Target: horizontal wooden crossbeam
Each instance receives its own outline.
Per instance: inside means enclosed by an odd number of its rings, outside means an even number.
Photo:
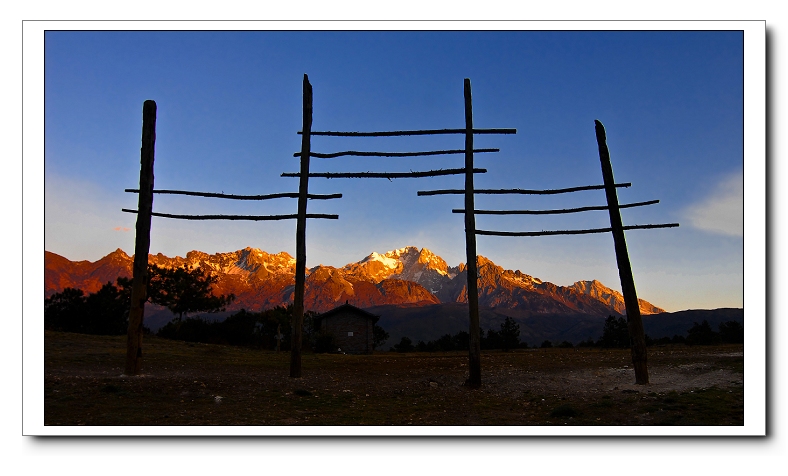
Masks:
[[[474,194],[514,194],[537,195],[546,195],[567,193],[579,191],[604,189],[604,185],[592,185],[590,186],[585,186],[556,189],[539,190],[521,189],[478,189],[474,190]],[[458,194],[464,194],[466,190],[460,189],[447,189],[443,190],[418,191],[416,195],[423,196]],[[626,188],[631,186],[631,183],[619,183],[614,186],[620,188]]]
[[[335,178],[385,178],[389,179],[400,178],[416,178],[436,176],[454,175],[465,174],[464,167],[459,169],[447,169],[417,172],[405,172],[399,173],[379,172],[337,173],[309,173],[308,177]],[[282,173],[280,177],[300,177],[300,173]],[[474,168],[472,173],[486,173],[487,169]]]
[[[601,228],[599,229],[571,230],[539,231],[541,232],[514,232],[498,231],[476,230],[476,235],[501,236],[521,236],[528,237],[552,235],[575,235],[612,232],[612,228]],[[654,224],[642,225],[624,226],[623,230],[667,228],[679,227],[679,223],[673,223],[669,224]]]
[[[564,209],[540,210],[474,210],[474,214],[489,215],[536,215],[559,214],[573,213],[589,211],[604,210],[609,210],[608,205],[602,206],[592,206]],[[653,200],[649,201],[618,205],[620,209],[644,206],[659,203],[659,200]],[[451,213],[465,213],[465,209],[453,209]]]
[[[438,129],[434,130],[418,130],[396,131],[368,132],[348,132],[326,131],[311,131],[309,135],[316,136],[358,137],[373,137],[396,136],[430,135],[449,134],[465,134],[467,129]],[[516,134],[516,129],[472,129],[473,134]],[[302,135],[302,130],[297,133]]]
[[[265,215],[261,216],[247,215],[180,215],[152,212],[151,215],[160,217],[177,219],[192,220],[236,220],[259,221],[268,221],[294,219],[298,218],[298,214],[286,215]],[[328,219],[338,219],[339,215],[321,214],[307,214],[305,218]],[[122,209],[123,212],[138,214],[138,210]]]
[[[459,154],[463,154],[467,151],[463,149],[457,149],[453,150],[426,151],[420,152],[377,152],[355,151],[347,151],[332,153],[324,153],[310,152],[310,157],[321,158],[332,158],[344,156],[375,157],[404,157],[427,156]],[[486,149],[474,149],[473,153],[483,153],[498,152],[501,150],[493,147]],[[301,157],[300,151],[293,154],[293,157]]]
[[[218,193],[198,192],[175,190],[154,190],[153,194],[169,194],[195,196],[227,199],[240,200],[264,200],[280,198],[298,198],[299,193],[279,193],[263,195],[241,195]],[[342,194],[309,194],[306,198],[319,200],[334,199],[342,198]],[[139,189],[125,189],[125,192],[135,193],[139,193]]]

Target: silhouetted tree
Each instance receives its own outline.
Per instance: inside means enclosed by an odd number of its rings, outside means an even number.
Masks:
[[[540,347],[543,348],[552,348],[553,346],[551,341],[547,340],[543,341]]]
[[[490,350],[491,349],[502,349],[502,337],[500,333],[492,329],[488,329],[485,337],[481,341],[481,348]]]
[[[86,296],[83,291],[79,289],[69,288],[46,299],[44,305],[44,323],[46,329],[69,332],[104,335],[121,335],[127,332],[130,297],[129,289],[116,287],[108,282],[97,291]]]
[[[212,285],[216,283],[218,278],[209,274],[201,268],[163,268],[150,264],[149,269],[148,298],[150,302],[164,306],[181,319],[185,313],[200,312],[215,312],[222,311],[236,297],[232,294],[216,296],[212,295]]]
[[[406,352],[412,352],[414,349],[411,339],[403,336],[399,344],[397,344],[392,348],[397,352],[403,353]]]
[[[605,321],[602,337],[598,341],[599,346],[607,348],[625,348],[630,346],[630,343],[628,327],[626,320],[622,317],[609,316]]]
[[[584,341],[580,342],[577,346],[578,347],[595,347],[596,345],[595,341],[591,338],[589,337]]]
[[[454,349],[459,350],[465,350],[469,349],[469,333],[465,331],[460,331],[452,337]]]
[[[373,349],[379,347],[390,337],[388,333],[380,326],[374,323],[373,328]]]
[[[290,317],[292,313],[292,306],[284,307],[278,307],[257,313],[247,311],[243,309],[221,321],[210,322],[200,318],[187,318],[180,320],[176,319],[168,323],[159,330],[157,335],[165,338],[195,342],[236,345],[268,349],[272,350],[276,348],[277,340],[277,330],[281,328],[282,338],[280,350],[287,350],[290,346]],[[314,332],[311,326],[309,332],[304,334],[310,336],[310,347],[315,348],[319,333]],[[304,314],[310,324],[314,313]],[[334,351],[337,347],[333,347],[330,351]]]
[[[718,328],[721,342],[726,343],[744,343],[744,332],[743,327],[738,321],[728,321],[719,324]]]
[[[87,333],[103,335],[119,335],[126,334],[128,329],[128,314],[130,306],[130,290],[119,289],[110,283],[106,283],[100,290],[87,296],[85,303],[85,323]]]
[[[694,324],[687,332],[686,345],[711,345],[719,342],[719,334],[713,331],[708,321],[704,320],[701,324],[694,322]]]
[[[85,303],[86,298],[82,289],[70,288],[66,288],[61,292],[53,295],[44,301],[44,324],[46,329],[56,331],[77,332],[76,328],[76,324],[84,313]]]
[[[510,317],[506,317],[504,321],[500,326],[501,330],[500,332],[502,349],[505,351],[518,347],[520,343],[520,326]]]
[[[450,334],[445,334],[436,341],[435,344],[436,350],[441,351],[450,351],[454,350],[454,345],[452,337]]]

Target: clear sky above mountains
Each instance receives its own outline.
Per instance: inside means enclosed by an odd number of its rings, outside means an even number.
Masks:
[[[463,77],[472,79],[475,127],[517,128],[514,136],[477,136],[475,146],[501,148],[498,154],[476,154],[476,164],[489,172],[476,177],[477,188],[557,188],[602,183],[593,120],[605,124],[616,179],[633,185],[618,192],[621,203],[660,199],[660,204],[622,211],[625,224],[680,222],[679,229],[630,231],[626,234],[639,296],[667,310],[743,306],[743,37],[741,32],[590,31],[586,32],[472,31],[432,32],[104,32],[48,31],[45,38],[45,248],[73,260],[96,260],[117,248],[133,254],[135,216],[120,210],[136,207],[136,196],[122,191],[138,186],[142,102],[150,98],[158,103],[155,188],[250,194],[297,191],[298,179],[279,177],[282,172],[297,172],[300,141],[302,76],[308,74],[314,89],[314,130],[381,130],[463,128]],[[463,216],[450,211],[463,206],[460,196],[416,197],[417,190],[463,187],[461,176],[424,179],[311,179],[310,192],[344,194],[340,200],[310,202],[310,212],[340,214],[340,220],[311,220],[307,227],[307,265],[342,266],[375,251],[380,253],[410,245],[429,248],[453,266],[464,260]],[[596,278],[611,288],[620,289],[610,234],[529,238],[478,237],[478,252],[507,269],[516,269],[559,285]],[[151,252],[174,256],[196,249],[211,253],[254,247],[271,252],[295,252],[295,222],[186,222],[153,217]],[[249,203],[202,198],[155,196],[154,210],[166,213],[284,214],[296,212],[296,199]],[[441,157],[312,159],[312,171],[404,171],[462,167],[462,155]],[[370,139],[313,138],[313,151],[367,150],[402,151],[463,148],[463,136]],[[479,229],[516,231],[608,227],[605,211],[550,217],[476,217]],[[559,208],[605,204],[603,191],[544,197],[476,197],[479,209]]]

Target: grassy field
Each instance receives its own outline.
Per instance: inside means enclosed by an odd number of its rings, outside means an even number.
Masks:
[[[45,332],[44,425],[209,425],[672,425],[743,425],[743,345],[649,347],[650,385],[636,387],[628,350],[574,349],[540,349],[482,353],[483,388],[473,391],[462,385],[467,377],[467,352],[401,354],[385,352],[362,356],[318,354],[303,354],[303,379],[289,379],[289,353],[190,343],[147,337],[143,343],[143,376],[123,377],[126,338]]]

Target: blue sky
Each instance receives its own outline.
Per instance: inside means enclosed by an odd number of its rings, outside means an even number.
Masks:
[[[463,77],[472,79],[475,126],[517,128],[515,136],[477,136],[475,146],[501,148],[498,154],[477,154],[476,164],[489,170],[475,179],[478,188],[555,188],[602,183],[593,121],[598,118],[606,127],[615,177],[634,186],[618,190],[621,203],[661,199],[658,205],[622,211],[625,224],[680,222],[679,229],[629,231],[627,240],[639,296],[668,310],[743,306],[743,37],[741,32],[530,32],[526,31],[388,32],[48,32],[45,37],[45,248],[73,260],[95,260],[118,248],[133,254],[135,216],[119,210],[136,207],[136,196],[122,191],[138,185],[142,102],[151,98],[158,103],[155,188],[250,194],[297,191],[297,179],[280,177],[280,173],[298,171],[298,159],[291,157],[300,147],[302,76],[307,72],[314,89],[314,130],[383,130],[463,127]],[[450,213],[464,204],[460,196],[416,197],[417,190],[463,187],[461,176],[425,179],[311,179],[310,192],[344,194],[341,200],[310,202],[310,212],[340,214],[340,220],[310,220],[307,229],[307,264],[341,266],[370,254],[411,245],[429,248],[453,265],[465,261],[462,215]],[[477,252],[504,266],[562,285],[593,278],[620,290],[610,234],[529,238],[478,237]],[[294,255],[295,222],[192,222],[153,218],[151,252],[183,256],[189,249],[224,253],[249,246]],[[285,199],[253,203],[156,195],[153,210],[168,213],[295,214],[296,200]],[[360,158],[312,159],[312,171],[402,171],[462,167],[462,155],[406,159]],[[463,136],[371,139],[313,138],[313,151],[366,150],[404,151],[463,148]],[[606,227],[609,223],[605,211],[552,217],[477,217],[477,228],[514,231]],[[604,193],[596,191],[549,197],[477,197],[477,209],[556,208],[604,204]]]

